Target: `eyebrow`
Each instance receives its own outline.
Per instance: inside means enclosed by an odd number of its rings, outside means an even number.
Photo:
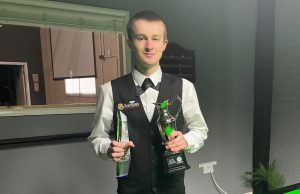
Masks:
[[[135,37],[142,36],[144,37],[147,37],[147,35],[143,34],[135,34],[134,38]],[[151,38],[160,38],[163,36],[159,35],[155,35],[151,36]]]
[[[159,37],[160,39],[161,35],[154,35],[151,37]]]

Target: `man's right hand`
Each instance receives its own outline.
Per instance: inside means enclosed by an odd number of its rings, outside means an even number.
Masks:
[[[107,153],[108,157],[112,159],[115,162],[119,162],[124,155],[124,151],[125,149],[129,149],[130,147],[134,147],[134,145],[132,141],[127,142],[125,145],[123,143],[116,141],[112,141],[109,148],[108,147]]]

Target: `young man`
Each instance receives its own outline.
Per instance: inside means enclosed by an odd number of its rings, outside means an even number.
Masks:
[[[121,194],[185,194],[184,179],[184,172],[169,174],[163,173],[163,167],[162,156],[165,150],[173,152],[182,151],[193,153],[203,146],[208,130],[199,107],[196,91],[192,83],[184,79],[162,73],[159,62],[163,52],[167,45],[167,32],[165,24],[157,14],[151,11],[142,11],[133,16],[128,23],[127,27],[128,35],[128,43],[137,60],[134,71],[130,74],[104,84],[101,87],[97,105],[94,123],[93,130],[89,138],[88,138],[97,154],[110,159],[115,162],[119,162],[124,155],[124,150],[130,149],[131,160],[128,175],[118,179],[118,188],[117,192]],[[177,120],[177,125],[178,131],[171,132],[168,143],[163,143],[156,122],[158,114],[155,108],[154,102],[161,102],[165,100],[174,98],[177,94],[182,100],[182,111]],[[113,126],[114,111],[121,103],[122,136],[122,143],[115,141],[116,137],[113,134]],[[150,83],[151,87],[145,88],[143,83],[146,78],[150,78]],[[171,106],[170,111],[172,115],[177,111]],[[184,128],[188,129],[185,134]]]

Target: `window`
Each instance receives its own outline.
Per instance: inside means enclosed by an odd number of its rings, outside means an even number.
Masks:
[[[65,93],[70,96],[95,96],[96,94],[96,86],[95,79],[94,77],[90,77],[88,78],[81,78],[69,79],[65,79]]]

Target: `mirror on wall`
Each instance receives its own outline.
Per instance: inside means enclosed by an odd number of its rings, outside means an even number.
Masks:
[[[46,1],[37,3],[33,1],[13,2],[5,0],[0,0],[0,9],[2,13],[0,17],[0,92],[0,115],[6,116],[10,112],[26,109],[26,114],[36,114],[37,108],[42,110],[43,114],[47,114],[47,108],[55,109],[61,111],[71,107],[77,107],[74,113],[78,113],[80,107],[89,112],[93,112],[97,94],[100,85],[112,79],[119,77],[127,72],[128,52],[125,42],[125,25],[128,18],[128,12],[55,2]],[[35,5],[44,8],[42,13],[36,13],[33,19],[31,11]],[[18,16],[19,6],[24,8]]]

